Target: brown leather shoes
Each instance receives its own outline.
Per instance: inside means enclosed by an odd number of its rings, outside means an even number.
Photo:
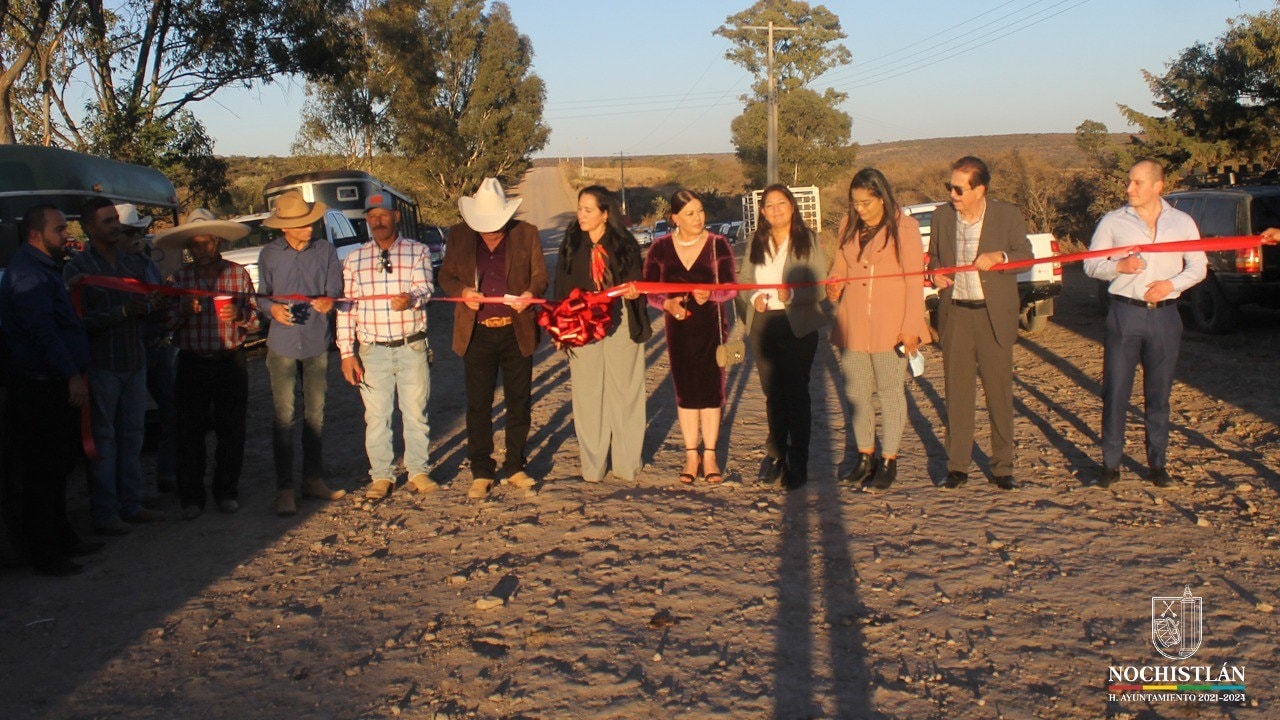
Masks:
[[[281,517],[288,517],[297,514],[297,508],[294,491],[291,489],[280,489],[277,493],[275,508],[276,514]]]
[[[439,485],[430,479],[427,473],[418,473],[411,476],[406,483],[406,486],[412,491],[419,494],[428,494],[434,492],[439,489]]]
[[[328,487],[321,478],[305,478],[302,484],[302,496],[324,500],[335,500],[344,497],[347,491],[339,489],[335,490]]]
[[[392,480],[379,478],[372,481],[365,493],[365,498],[373,500],[379,500],[385,498],[391,491],[394,484]]]

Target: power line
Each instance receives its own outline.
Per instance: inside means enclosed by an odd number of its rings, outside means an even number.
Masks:
[[[883,62],[888,58],[958,30],[1019,1],[1009,0],[989,10],[954,24],[925,38],[907,43],[905,48],[879,57],[876,61],[824,75],[821,80],[835,83],[829,87],[846,92],[888,81],[929,67],[975,50],[1040,24],[1085,4],[1091,0],[1059,0],[1028,15],[1027,11],[1049,0],[1034,0],[963,33],[956,41],[942,47],[928,47],[916,50],[895,60]],[[712,108],[732,106],[738,103],[721,100],[728,94],[738,92],[740,88],[695,92],[697,81],[683,94],[656,95],[596,100],[571,100],[548,104],[548,108],[561,109],[567,113],[588,109],[612,111],[546,116],[546,120],[567,120],[612,117],[666,112],[665,116],[654,126],[646,136],[632,145],[633,150],[648,138],[671,117],[675,110],[703,110],[699,118]],[[710,102],[691,105],[685,104],[690,100],[705,100]],[[698,83],[710,69],[710,64],[699,77]],[[987,32],[975,35],[988,28],[993,28]],[[921,56],[928,56],[919,60],[911,60]]]

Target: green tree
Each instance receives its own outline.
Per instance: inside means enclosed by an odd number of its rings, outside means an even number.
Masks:
[[[30,50],[25,66],[33,91],[14,97],[24,102],[21,112],[5,112],[0,121],[13,128],[15,115],[23,119],[18,125],[27,136],[43,125],[45,138],[24,137],[133,162],[157,164],[157,158],[168,158],[184,168],[174,174],[200,178],[190,187],[196,200],[217,199],[226,177],[203,178],[204,174],[225,172],[225,166],[212,159],[212,143],[190,108],[229,86],[249,87],[258,82],[269,82],[281,73],[298,73],[311,77],[342,73],[348,60],[359,58],[359,48],[336,20],[346,15],[349,0],[138,0],[68,0],[31,3],[27,0],[9,0],[12,4],[51,8],[43,28],[33,21],[21,26],[9,22],[15,11],[0,5],[6,25],[5,44]],[[93,97],[83,106],[68,100],[67,91],[77,92],[78,84],[66,81],[74,76],[87,80]],[[67,18],[66,33],[51,31]]]
[[[546,144],[551,130],[542,122],[545,84],[532,70],[533,50],[530,39],[517,31],[506,3],[494,2],[485,11],[485,0],[407,0],[374,7],[366,16],[376,57],[386,78],[385,92],[397,155],[413,163],[424,179],[428,190],[421,201],[428,218],[442,222],[456,217],[456,200],[464,194],[474,192],[484,177],[498,177],[508,183],[518,181],[531,165],[530,156]]]
[[[777,26],[799,27],[796,31],[777,32],[774,39],[774,68],[779,87],[788,90],[806,86],[826,71],[851,62],[851,53],[839,41],[845,38],[838,17],[823,5],[811,7],[808,3],[796,0],[758,0],[751,8],[726,18],[725,24],[712,33],[729,40],[734,45],[726,54],[727,59],[745,68],[763,87],[767,86],[767,34],[763,31],[745,29],[749,26],[765,26],[771,21]]]
[[[1247,161],[1274,165],[1280,161],[1280,9],[1230,20],[1226,32],[1211,43],[1199,43],[1184,50],[1163,75],[1143,74],[1155,97],[1154,104],[1168,115],[1161,117],[1147,115],[1125,106],[1120,106],[1125,118],[1141,127],[1142,135],[1134,139],[1140,154],[1164,161],[1167,169],[1179,176],[1194,166]]]
[[[0,0],[0,144],[10,144],[18,141],[17,128],[21,125],[27,135],[49,144],[52,138],[51,113],[53,87],[64,87],[67,83],[66,54],[60,50],[70,30],[83,19],[84,3],[80,0],[53,2],[46,0]]]
[[[321,78],[308,84],[306,101],[301,113],[301,125],[291,149],[295,155],[332,156],[340,158],[347,167],[359,167],[370,173],[378,173],[378,161],[382,154],[394,148],[394,131],[389,112],[389,94],[393,88],[382,48],[375,44],[369,30],[370,3],[357,0],[354,14],[347,22],[351,35],[360,39],[363,52],[345,73],[329,78]],[[434,80],[430,73],[420,73],[413,78],[428,88]]]
[[[778,157],[780,181],[793,185],[804,184],[824,186],[846,172],[856,159],[857,146],[849,143],[852,121],[848,115],[834,108],[845,96],[829,88],[823,96],[807,88],[799,88],[779,95]],[[749,180],[755,188],[766,185],[768,102],[760,97],[748,100],[744,113],[734,119],[731,124],[732,138]]]
[[[778,123],[778,166],[781,180],[794,184],[826,185],[855,160],[858,147],[850,142],[852,119],[837,107],[849,96],[831,89],[819,94],[806,86],[827,70],[850,62],[850,53],[839,41],[845,38],[838,17],[823,5],[813,6],[798,0],[758,0],[753,6],[726,19],[725,24],[713,32],[734,44],[725,57],[742,66],[756,78],[752,95],[743,97],[744,111],[731,125],[733,143],[750,181],[756,188],[765,185],[767,176],[768,83],[768,33],[747,28],[769,24],[798,28],[774,33],[774,70],[777,81]]]

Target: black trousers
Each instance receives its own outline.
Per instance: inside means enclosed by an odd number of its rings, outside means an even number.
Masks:
[[[66,380],[13,377],[11,381],[7,402],[8,429],[12,432],[9,448],[15,458],[11,468],[19,475],[22,494],[21,527],[33,567],[47,566],[63,557],[64,551],[81,541],[66,516],[66,494],[67,477],[80,454],[78,448],[80,411],[68,404],[68,388]]]
[[[814,332],[798,339],[794,334],[783,310],[756,313],[750,336],[755,363],[765,397],[769,436],[766,442],[766,452],[777,460],[786,459],[807,468],[811,434],[811,413],[810,378],[818,344],[818,333]]]
[[[208,357],[184,351],[179,353],[176,375],[175,392],[178,421],[178,488],[181,505],[204,508],[206,501],[204,479],[207,460],[205,437],[211,418],[216,441],[212,489],[215,501],[237,498],[239,477],[243,466],[248,389],[248,376],[244,350],[234,350]]]
[[[467,405],[468,456],[473,478],[495,478],[496,464],[492,457],[494,447],[492,414],[497,376],[501,370],[506,416],[505,439],[505,456],[502,468],[505,476],[526,469],[525,449],[531,423],[531,392],[533,360],[521,353],[513,326],[494,328],[476,325],[464,358]]]

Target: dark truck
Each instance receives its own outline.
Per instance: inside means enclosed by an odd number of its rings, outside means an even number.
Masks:
[[[1243,250],[1216,251],[1207,253],[1209,271],[1206,279],[1182,296],[1192,327],[1204,333],[1218,334],[1232,332],[1238,323],[1240,305],[1251,304],[1280,308],[1280,246],[1267,245]],[[1176,208],[1192,216],[1204,238],[1258,235],[1268,227],[1280,227],[1280,171],[1246,173],[1227,170],[1190,177],[1186,184],[1193,188],[1168,194],[1165,199]]]

